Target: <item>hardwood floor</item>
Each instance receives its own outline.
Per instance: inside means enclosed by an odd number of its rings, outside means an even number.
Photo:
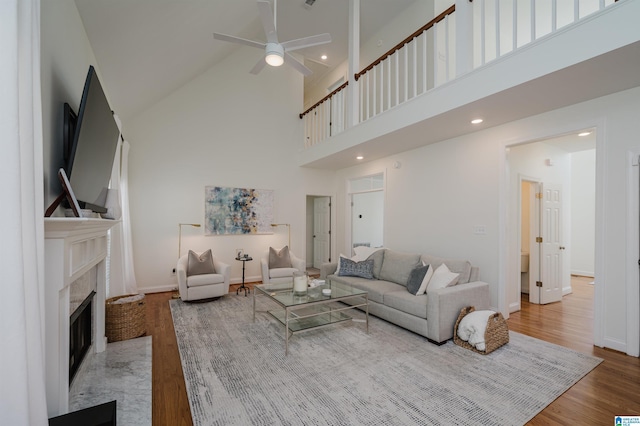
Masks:
[[[521,311],[511,315],[508,321],[509,329],[599,357],[606,360],[528,423],[532,425],[611,425],[615,415],[640,415],[640,360],[615,351],[594,347],[592,343],[594,285],[589,284],[591,278],[575,277],[572,281],[573,293],[564,297],[562,302],[546,305],[532,305],[523,297]],[[192,425],[190,410],[168,301],[174,292],[147,294],[147,333],[153,336],[153,391],[153,424],[157,426]],[[232,286],[229,293],[234,293],[238,285]]]

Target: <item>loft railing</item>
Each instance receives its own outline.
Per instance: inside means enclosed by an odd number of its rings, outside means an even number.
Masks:
[[[356,74],[355,78],[359,85],[359,122],[365,121],[385,111],[403,103],[447,81],[455,75],[454,65],[451,59],[456,53],[449,50],[454,47],[450,41],[451,35],[449,31],[451,17],[455,11],[455,4],[442,13],[398,44],[360,72]],[[444,60],[438,57],[440,53],[444,53]]]
[[[614,4],[618,0],[473,0],[462,3],[472,17],[469,28],[456,28],[456,4],[450,7],[355,75],[359,97],[351,102],[357,102],[357,112],[356,123],[361,123],[401,104],[455,78],[465,70],[456,70],[456,58],[471,58],[468,67],[475,69],[523,46]],[[301,114],[300,118],[305,120],[305,147],[309,148],[345,130],[347,126],[347,110],[352,106],[347,104],[348,92],[348,81]],[[463,40],[468,32],[472,32],[472,44],[466,46]]]
[[[298,116],[304,120],[305,134],[305,147],[307,148],[336,134],[341,132],[345,129],[346,121],[346,89],[348,85],[347,81]]]

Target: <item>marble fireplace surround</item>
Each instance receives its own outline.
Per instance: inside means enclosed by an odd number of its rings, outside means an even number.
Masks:
[[[106,276],[106,261],[108,254],[107,231],[119,221],[93,218],[83,218],[51,217],[45,219],[45,355],[46,390],[48,417],[69,413],[69,343],[71,284],[95,268],[95,273],[89,274],[95,277],[94,318],[92,328],[93,340],[90,352],[96,353],[103,352],[106,347],[105,324]],[[77,374],[82,374],[81,368]]]

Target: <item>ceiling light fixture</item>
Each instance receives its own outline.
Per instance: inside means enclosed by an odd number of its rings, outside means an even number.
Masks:
[[[360,155],[355,158],[358,160],[362,160],[364,157],[361,155]]]
[[[582,132],[577,135],[581,137],[587,136],[591,134],[591,132],[587,131],[583,132]]]
[[[474,124],[479,124],[483,122],[483,119],[479,118],[478,118],[471,120],[471,123]]]
[[[276,67],[281,66],[284,62],[284,49],[280,44],[276,43],[267,43],[266,48],[266,53],[265,60],[268,65]]]
[[[321,58],[322,60],[326,60],[327,59],[327,55],[322,55]]]

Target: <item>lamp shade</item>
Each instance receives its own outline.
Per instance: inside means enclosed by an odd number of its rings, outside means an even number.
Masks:
[[[276,43],[267,43],[266,48],[266,54],[265,59],[266,63],[272,66],[281,66],[284,62],[284,49],[280,44]]]

